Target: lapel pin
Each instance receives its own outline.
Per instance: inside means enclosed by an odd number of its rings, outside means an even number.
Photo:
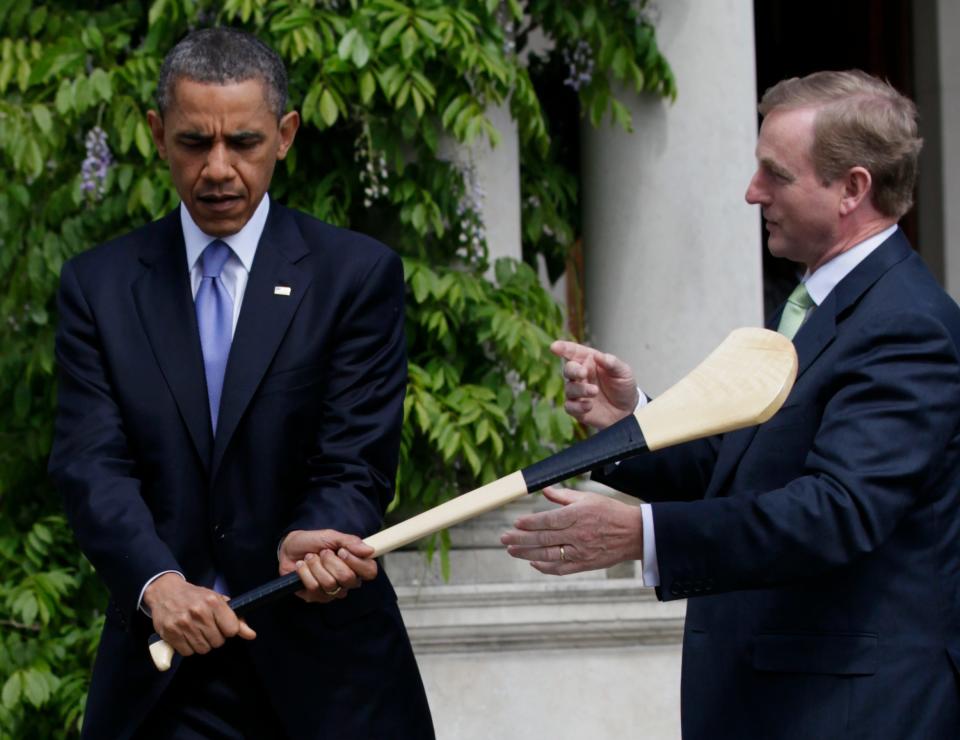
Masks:
[[[274,295],[285,296],[290,296],[292,291],[290,286],[278,285],[274,287]]]

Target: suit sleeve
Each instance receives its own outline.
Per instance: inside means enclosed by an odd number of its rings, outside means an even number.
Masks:
[[[929,314],[905,312],[879,315],[862,325],[846,353],[838,359],[821,420],[804,463],[804,473],[777,490],[748,492],[696,502],[653,504],[662,599],[743,589],[776,587],[847,564],[881,546],[914,504],[937,484],[945,449],[956,442],[960,405],[960,368],[957,351],[946,328]]]
[[[128,622],[137,607],[140,592],[147,580],[163,570],[181,570],[167,546],[158,537],[152,516],[141,496],[140,480],[128,448],[123,419],[115,399],[102,355],[95,318],[85,297],[73,263],[68,261],[63,267],[58,299],[59,325],[56,340],[56,356],[58,367],[58,404],[49,471],[63,498],[67,516],[81,548],[103,579]]]
[[[617,465],[609,465],[592,473],[592,479],[647,502],[664,501],[691,501],[701,498],[706,490],[715,465],[722,435],[705,438],[655,452],[650,452],[624,461]]]
[[[399,450],[407,372],[404,326],[404,285],[402,263],[394,252],[386,252],[356,281],[350,302],[339,321],[324,383],[324,399],[312,452],[307,459],[306,491],[284,533],[300,529],[330,528],[364,537],[379,531],[386,508],[393,497]]]

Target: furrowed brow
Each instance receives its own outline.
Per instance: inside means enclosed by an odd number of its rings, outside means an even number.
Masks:
[[[240,131],[240,132],[229,134],[225,137],[231,144],[238,145],[248,144],[247,145],[258,143],[263,140],[265,137],[263,133],[254,131]]]
[[[176,137],[178,140],[192,143],[208,143],[213,140],[213,136],[198,132],[186,131],[177,133]]]

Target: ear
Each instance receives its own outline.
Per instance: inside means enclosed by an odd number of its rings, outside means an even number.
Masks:
[[[167,160],[167,153],[164,138],[164,125],[162,117],[156,110],[149,110],[147,113],[147,121],[151,131],[152,137],[161,159]]]
[[[850,168],[845,177],[841,194],[840,209],[840,215],[845,216],[854,212],[869,195],[872,187],[872,178],[868,170],[860,166]]]
[[[280,142],[277,153],[277,159],[284,159],[286,155],[293,143],[295,136],[300,124],[300,119],[298,111],[290,111],[283,116],[279,122]]]

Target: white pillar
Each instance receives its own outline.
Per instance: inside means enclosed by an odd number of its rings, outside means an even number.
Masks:
[[[914,4],[914,33],[916,56],[916,94],[920,115],[920,132],[925,142],[921,157],[918,189],[919,251],[955,299],[960,299],[960,210],[956,206],[960,201],[960,82],[955,73],[960,66],[960,49],[955,40],[960,30],[960,5],[954,0],[934,0]]]
[[[610,124],[596,130],[583,125],[584,236],[588,335],[594,345],[623,357],[634,367],[645,390],[656,395],[688,371],[734,327],[763,324],[760,224],[758,210],[743,199],[753,169],[757,124],[752,0],[673,0],[660,4],[662,16],[657,28],[659,44],[675,72],[679,93],[674,105],[650,95],[622,94],[633,116],[635,133],[629,134]]]
[[[501,135],[497,147],[491,147],[485,138],[475,145],[473,153],[479,183],[484,192],[483,209],[483,220],[486,229],[490,266],[500,257],[522,258],[519,136],[517,125],[510,115],[509,102],[486,109],[486,115]]]
[[[508,101],[498,106],[489,106],[484,113],[499,133],[499,143],[493,147],[485,135],[479,136],[470,146],[466,146],[449,137],[443,138],[438,149],[438,157],[457,164],[468,180],[473,177],[481,193],[480,214],[484,225],[491,269],[487,277],[492,276],[493,263],[500,257],[522,258],[519,137],[517,125],[510,114]],[[470,188],[472,183],[466,182],[466,187]]]

